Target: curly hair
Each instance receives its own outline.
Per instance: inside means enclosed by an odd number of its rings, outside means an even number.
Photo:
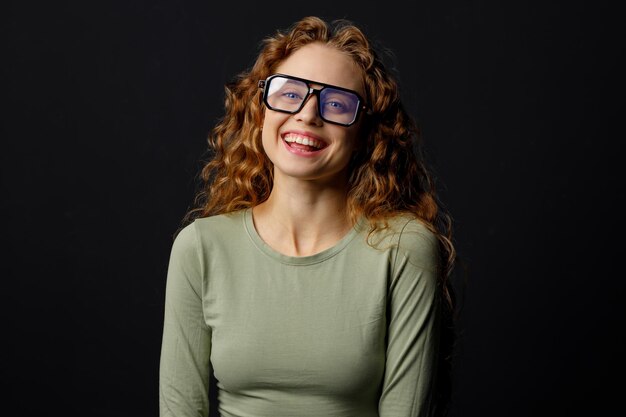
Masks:
[[[366,99],[371,112],[365,119],[363,144],[350,162],[347,201],[347,212],[352,222],[364,216],[370,224],[370,232],[388,227],[387,219],[398,214],[408,213],[418,219],[437,236],[440,245],[440,277],[441,295],[449,313],[454,310],[454,296],[449,280],[456,258],[456,253],[452,240],[452,220],[437,196],[433,177],[424,160],[419,129],[401,103],[398,82],[384,64],[380,54],[361,30],[351,22],[344,19],[327,22],[313,16],[303,18],[284,31],[279,31],[262,41],[260,52],[253,66],[237,75],[225,88],[225,113],[209,135],[209,148],[213,156],[203,167],[200,174],[202,185],[194,200],[195,207],[189,210],[183,220],[183,226],[198,218],[231,212],[256,206],[268,199],[273,185],[273,165],[264,152],[261,141],[261,128],[265,114],[257,81],[266,79],[293,52],[312,42],[322,43],[342,51],[352,58],[363,73]]]

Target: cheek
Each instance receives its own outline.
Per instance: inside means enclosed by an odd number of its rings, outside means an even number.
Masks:
[[[262,137],[264,144],[266,140],[273,136],[275,137],[277,132],[277,123],[270,117],[266,116],[263,120],[262,129]]]
[[[270,135],[269,130],[264,124],[261,134],[261,142],[263,149],[267,156],[270,143]]]
[[[265,113],[262,126],[261,135],[261,141],[263,150],[267,156],[271,159],[276,150],[276,146],[280,144],[279,137],[279,130],[286,119],[283,114],[278,114],[270,111]]]
[[[266,111],[263,118],[262,128],[264,136],[266,133],[276,136],[280,127],[287,119],[289,115],[284,115],[286,114],[270,111]]]
[[[268,126],[268,119],[267,112],[263,112],[265,113],[262,115],[262,119],[261,126],[264,131]]]

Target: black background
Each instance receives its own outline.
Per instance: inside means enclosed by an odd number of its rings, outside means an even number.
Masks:
[[[165,277],[172,235],[191,202],[207,134],[223,110],[223,83],[252,64],[262,38],[306,15],[350,19],[394,53],[393,64],[399,72],[403,101],[422,127],[426,150],[445,201],[455,218],[457,249],[468,267],[452,416],[602,415],[617,407],[624,388],[624,275],[622,269],[622,160],[624,83],[619,61],[624,58],[624,26],[618,12],[599,2],[563,1],[309,2],[283,2],[135,1],[103,2],[11,2],[3,13],[3,95],[1,203],[3,226],[2,292],[4,316],[2,376],[7,385],[4,409],[16,410],[9,415],[152,416],[158,415],[158,371]]]

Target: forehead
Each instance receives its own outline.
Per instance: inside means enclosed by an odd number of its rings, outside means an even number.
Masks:
[[[276,72],[346,88],[357,91],[364,96],[363,80],[362,71],[347,54],[332,47],[319,43],[313,43],[304,46],[293,53],[287,58],[277,67]]]

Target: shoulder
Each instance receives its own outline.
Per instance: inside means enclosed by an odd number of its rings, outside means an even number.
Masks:
[[[421,220],[410,214],[400,214],[387,219],[388,228],[377,231],[373,234],[378,241],[386,241],[396,252],[396,257],[398,261],[404,260],[415,266],[431,270],[436,270],[438,265],[439,249],[439,241],[437,237]]]
[[[179,234],[183,234],[183,239],[187,238],[191,240],[191,235],[195,235],[196,243],[201,247],[210,247],[226,239],[232,239],[243,230],[243,210],[230,213],[217,215],[206,217],[198,218],[181,230]]]
[[[196,220],[181,229],[175,240],[174,245],[180,247],[182,250],[193,251],[202,258],[220,253],[232,251],[236,252],[238,248],[244,246],[248,238],[244,225],[244,211],[238,211],[230,213],[194,219]]]
[[[200,218],[195,219],[178,231],[174,240],[174,246],[183,249],[190,249],[198,246],[198,245],[203,238],[213,236],[219,236],[226,232],[231,231],[239,224],[238,220],[240,216],[239,212],[224,214]]]
[[[195,219],[178,231],[173,242],[171,252],[171,262],[191,265],[196,264],[203,264],[207,253],[218,247],[228,246],[237,241],[237,230],[242,230],[240,212],[225,214]]]
[[[197,255],[199,248],[199,244],[196,229],[195,221],[180,229],[175,237],[172,246],[172,259],[179,259],[183,258],[190,259]]]
[[[208,234],[213,234],[213,235],[232,232],[232,231],[241,227],[245,211],[243,210],[212,216],[195,219],[194,224],[198,234],[201,236]]]

